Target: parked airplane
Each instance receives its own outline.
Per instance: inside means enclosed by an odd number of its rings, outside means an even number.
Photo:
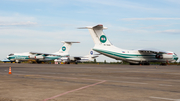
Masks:
[[[7,59],[2,59],[4,60],[0,60],[5,63],[7,62],[11,62],[11,61]]]
[[[159,62],[163,63],[170,62],[176,62],[178,60],[178,56],[173,52],[169,51],[164,51],[153,49],[144,49],[132,50],[122,49],[115,46],[111,44],[109,40],[103,32],[103,29],[107,29],[107,27],[103,27],[103,25],[96,25],[98,26],[90,27],[84,27],[79,29],[88,29],[92,37],[95,44],[94,48],[92,49],[95,51],[108,57],[113,58],[117,60],[122,60],[128,62],[133,65],[134,64],[145,64],[149,65],[149,62]]]
[[[52,53],[47,53],[33,52],[17,53],[13,53],[8,55],[7,58],[8,59],[12,62],[21,63],[19,62],[30,60],[34,60],[38,63],[44,62],[45,61],[49,61],[63,57],[69,57],[69,53],[68,53],[70,48],[73,42],[74,43],[80,43],[78,42],[74,42],[62,41],[62,43],[64,43],[62,47],[63,48],[60,48],[58,52]]]
[[[74,56],[70,57],[72,56],[68,57],[64,57],[57,59],[53,60],[56,62],[64,62],[68,64],[71,64],[69,63],[73,62],[77,64],[79,62],[87,62],[92,61],[96,58],[99,57],[97,56],[101,54],[94,54],[94,51],[91,49],[88,55],[83,56],[79,56],[73,57]]]

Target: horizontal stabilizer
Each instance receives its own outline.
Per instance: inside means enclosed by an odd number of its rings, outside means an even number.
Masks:
[[[101,29],[107,29],[107,27],[103,27],[103,25],[99,24],[100,25],[93,26],[81,27],[77,28],[80,29],[94,29],[92,28]]]
[[[68,44],[73,43],[79,43],[81,42],[69,41],[60,41],[63,43],[70,43]]]
[[[95,45],[110,46],[112,45],[110,41],[109,41],[107,37],[104,33],[103,30],[108,28],[106,27],[102,27],[104,26],[100,24],[92,27],[82,27],[78,29],[88,29],[95,44]]]

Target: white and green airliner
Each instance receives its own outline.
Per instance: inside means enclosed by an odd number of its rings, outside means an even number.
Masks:
[[[19,62],[30,60],[34,60],[38,63],[44,62],[45,61],[49,61],[57,59],[64,57],[69,57],[69,53],[68,53],[72,44],[73,43],[78,43],[80,42],[72,42],[66,41],[62,41],[63,45],[59,50],[58,52],[52,53],[48,53],[32,52],[16,53],[12,53],[7,56],[7,60],[8,59],[12,62],[21,63]]]
[[[111,43],[104,33],[103,34],[103,29],[107,29],[107,27],[103,27],[103,25],[95,25],[97,26],[89,27],[84,27],[79,29],[88,29],[92,37],[95,44],[95,47],[94,45],[93,50],[108,57],[118,60],[120,60],[128,62],[131,64],[149,64],[149,62],[159,62],[163,63],[170,62],[176,62],[178,60],[178,56],[173,52],[169,51],[163,51],[155,49],[144,49],[132,50],[122,49],[117,47],[112,44]]]

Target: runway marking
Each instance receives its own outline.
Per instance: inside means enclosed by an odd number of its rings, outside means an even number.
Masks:
[[[87,88],[100,84],[106,82],[105,79],[104,81],[98,82],[94,84],[89,85],[82,87],[80,87],[80,88],[69,91],[63,93],[49,98],[44,99],[43,101],[45,101],[59,97],[67,94],[73,92],[81,90]]]
[[[169,98],[157,97],[151,96],[148,98],[159,99],[167,100],[176,101],[180,101],[180,99],[173,99]]]

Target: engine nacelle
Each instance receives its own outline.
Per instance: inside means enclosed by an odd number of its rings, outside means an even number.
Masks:
[[[169,54],[163,54],[163,58],[166,59],[172,59],[173,57],[173,55]]]
[[[39,55],[34,58],[36,59],[44,59],[45,57],[46,56]]]
[[[44,59],[45,57],[41,55],[35,56],[37,55],[30,55],[29,58],[32,59]]]
[[[30,59],[35,59],[36,57],[36,55],[32,55],[28,56]]]
[[[158,59],[172,59],[173,58],[173,54],[168,53],[166,54],[157,54],[156,57]]]
[[[157,54],[156,57],[158,59],[163,59],[163,55]]]

